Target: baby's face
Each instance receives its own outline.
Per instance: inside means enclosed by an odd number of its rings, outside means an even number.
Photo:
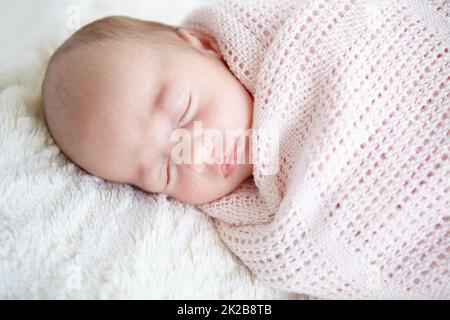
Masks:
[[[92,48],[88,54],[73,53],[70,65],[66,66],[73,79],[73,85],[83,102],[76,116],[77,138],[70,147],[69,156],[86,171],[110,181],[130,184],[150,193],[165,193],[177,200],[197,204],[209,202],[229,193],[252,174],[250,139],[240,139],[240,147],[245,149],[245,163],[236,165],[228,176],[225,172],[231,167],[222,165],[216,161],[205,163],[205,159],[222,159],[233,144],[224,140],[223,150],[217,147],[217,139],[212,145],[205,135],[206,129],[217,129],[225,135],[226,129],[237,129],[245,131],[251,128],[253,101],[251,96],[229,70],[215,50],[204,47],[194,39],[186,37],[185,41],[193,41],[195,50],[167,49],[163,53],[146,44],[138,45],[133,41],[120,45],[106,44]],[[180,157],[174,157],[174,150],[183,160],[180,164]],[[197,131],[200,123],[203,131]],[[197,129],[194,135],[194,123]],[[184,135],[182,141],[179,133]],[[181,140],[183,146],[180,152]],[[192,157],[186,157],[190,152]]]

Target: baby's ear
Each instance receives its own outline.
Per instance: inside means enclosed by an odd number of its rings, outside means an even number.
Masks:
[[[178,34],[181,38],[187,42],[197,50],[204,54],[212,56],[221,59],[222,57],[219,47],[215,39],[207,35],[202,33],[181,28],[178,30]]]

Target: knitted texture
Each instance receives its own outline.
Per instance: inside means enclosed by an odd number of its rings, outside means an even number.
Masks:
[[[229,68],[254,97],[253,130],[261,132],[277,129],[279,133],[279,149],[273,150],[268,137],[253,135],[254,175],[232,193],[200,208],[212,217],[223,240],[251,271],[270,286],[323,298],[387,298],[400,299],[431,298],[450,299],[449,163],[450,47],[450,1],[390,1],[325,0],[303,1],[226,1],[195,10],[184,22],[184,26],[209,34],[216,38]],[[273,175],[264,175],[264,167],[279,162],[279,170]]]

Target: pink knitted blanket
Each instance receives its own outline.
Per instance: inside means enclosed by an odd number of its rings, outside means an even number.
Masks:
[[[228,0],[194,11],[184,22],[185,26],[211,35],[216,38],[229,68],[254,97],[253,129],[264,134],[251,136],[254,149],[254,176],[231,194],[200,208],[213,217],[219,233],[228,246],[257,277],[276,288],[324,298],[450,298],[450,205],[449,124],[450,88],[450,6],[447,0],[372,0],[257,1]],[[279,145],[275,146],[269,133],[275,130],[279,132]],[[278,167],[274,174],[267,174],[267,167]]]

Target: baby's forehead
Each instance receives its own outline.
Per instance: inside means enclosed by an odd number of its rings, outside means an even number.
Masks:
[[[162,90],[163,83],[167,86],[172,84],[169,77],[163,76],[166,70],[158,60],[149,58],[143,59],[142,55],[136,50],[126,49],[122,51],[114,51],[110,54],[104,55],[109,47],[98,46],[89,50],[75,52],[66,57],[68,62],[61,65],[61,80],[65,82],[66,91],[70,91],[66,98],[70,95],[72,101],[68,108],[77,108],[81,119],[87,118],[94,119],[96,123],[109,130],[115,131],[126,122],[136,123],[145,116],[161,112],[161,108],[155,108],[161,105],[164,100],[174,100],[168,98],[170,90]],[[165,108],[164,112],[168,114],[174,108]]]

